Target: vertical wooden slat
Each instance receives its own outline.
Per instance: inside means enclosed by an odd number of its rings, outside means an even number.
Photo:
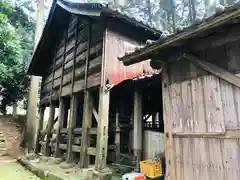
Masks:
[[[71,88],[71,96],[70,113],[70,117],[68,129],[68,143],[67,155],[66,162],[68,162],[72,161],[73,155],[72,149],[73,141],[73,131],[76,125],[77,115],[77,107],[79,103],[78,102],[79,99],[77,95],[75,94],[73,94],[74,85],[75,81],[75,74],[76,56],[77,51],[78,35],[78,30],[79,16],[77,20],[77,25],[75,31],[75,38],[74,51],[73,66],[72,71]]]
[[[141,157],[142,151],[142,137],[143,139],[142,132],[142,125],[143,121],[142,116],[142,93],[139,89],[135,89],[134,96],[134,107],[133,114],[134,112],[133,121],[133,134],[134,156],[135,156],[137,160],[136,161],[136,168],[139,172]]]
[[[85,69],[84,88],[84,96],[83,123],[82,141],[81,143],[80,162],[80,166],[81,168],[88,167],[89,159],[87,153],[88,142],[89,136],[88,131],[91,127],[92,123],[93,105],[93,101],[90,93],[88,89],[87,90],[88,82],[88,78],[89,60],[90,51],[91,45],[91,41],[92,23],[89,19],[88,24],[88,42],[86,54]]]
[[[164,120],[165,140],[165,144],[166,164],[166,177],[164,177],[168,180],[170,179],[175,180],[175,170],[174,159],[175,157],[173,153],[174,152],[173,145],[172,129],[171,108],[170,104],[171,104],[170,100],[169,87],[169,81],[168,66],[165,64],[162,71],[162,87],[163,107],[163,116]]]
[[[109,115],[109,108],[110,96],[110,92],[105,90],[106,80],[106,53],[106,45],[107,29],[104,34],[103,43],[103,54],[102,58],[101,77],[101,83],[99,91],[99,120],[98,125],[97,144],[97,153],[95,163],[95,168],[98,172],[106,166],[107,153],[108,149],[108,135]]]

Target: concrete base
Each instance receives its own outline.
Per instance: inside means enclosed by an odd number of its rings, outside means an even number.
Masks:
[[[66,166],[64,167],[68,169],[64,169],[60,167],[60,164],[51,164],[49,159],[48,157],[48,161],[43,161],[39,156],[38,159],[40,159],[40,163],[33,160],[29,160],[24,157],[24,158],[19,159],[18,162],[20,163],[32,172],[42,179],[55,180],[111,180],[121,180],[121,178],[116,176],[112,178],[112,173],[110,169],[106,168],[100,171],[95,171],[93,167],[91,168],[81,169],[75,164],[73,164],[61,163],[61,166]]]
[[[97,180],[111,180],[112,178],[112,171],[111,173],[110,169],[106,168],[100,171],[93,170],[92,177],[92,179]]]

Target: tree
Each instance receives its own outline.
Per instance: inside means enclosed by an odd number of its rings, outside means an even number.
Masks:
[[[4,0],[0,0],[0,5],[1,9],[0,16],[0,69],[0,84],[4,86],[7,90],[9,95],[8,100],[8,105],[19,100],[23,99],[27,91],[28,83],[28,78],[26,75],[26,70],[31,58],[33,49],[32,44],[33,44],[34,24],[32,20],[27,16],[21,8],[12,4],[8,1]]]

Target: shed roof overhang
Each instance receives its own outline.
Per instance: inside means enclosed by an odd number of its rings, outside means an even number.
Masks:
[[[192,42],[208,37],[208,41],[211,41],[210,36],[224,29],[225,31],[221,34],[225,36],[228,32],[227,30],[233,27],[236,29],[236,26],[239,26],[240,16],[240,5],[236,5],[225,9],[224,13],[213,15],[215,16],[210,17],[199,23],[195,24],[183,29],[182,31],[173,34],[164,39],[160,39],[154,43],[137,50],[122,57],[119,57],[119,60],[123,62],[126,66],[140,62],[161,55],[166,56],[167,53],[171,53],[171,50],[181,50],[185,47],[191,47],[192,43],[197,44]],[[212,41],[216,40],[216,38],[212,38]],[[222,38],[218,35],[218,39]]]

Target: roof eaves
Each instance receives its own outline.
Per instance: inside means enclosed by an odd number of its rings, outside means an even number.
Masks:
[[[136,63],[149,59],[150,56],[156,53],[161,49],[166,47],[178,41],[191,38],[205,31],[223,24],[233,19],[240,17],[240,10],[239,5],[235,5],[235,6],[227,8],[224,12],[220,14],[215,14],[217,15],[208,18],[201,22],[202,23],[194,24],[184,29],[180,32],[176,33],[169,36],[165,39],[160,39],[154,43],[137,50],[134,52],[118,58],[121,61],[127,66]]]
[[[150,27],[152,26],[147,25],[141,21],[139,21],[124,14],[123,13],[116,10],[113,10],[109,8],[103,8],[103,10],[102,14],[105,15],[109,15],[113,17],[115,17],[124,21],[128,23],[132,24],[137,27],[140,27],[150,32],[155,35],[161,37],[159,36],[163,33],[162,32],[153,27]]]
[[[27,74],[31,74],[35,75],[37,74],[33,74],[32,70],[36,62],[38,54],[37,52],[40,50],[43,44],[43,40],[45,35],[48,30],[49,26],[51,23],[53,15],[57,5],[57,0],[53,0],[52,6],[48,15],[47,22],[46,22],[42,32],[42,34],[35,49],[33,53],[32,59],[29,65],[27,72]]]

